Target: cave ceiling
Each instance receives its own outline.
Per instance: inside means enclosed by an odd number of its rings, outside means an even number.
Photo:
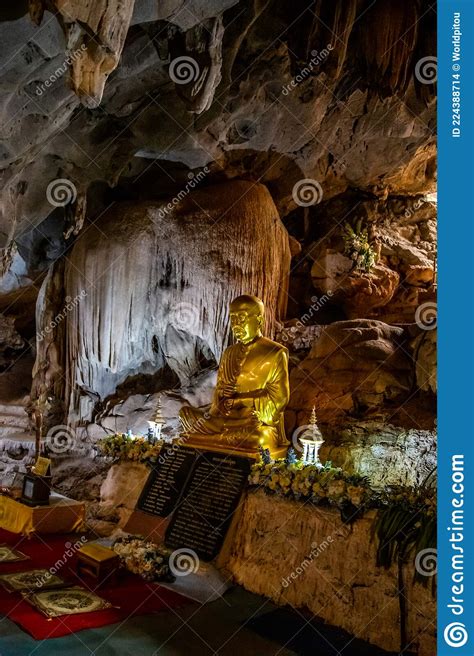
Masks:
[[[319,184],[322,203],[350,190],[378,198],[425,194],[435,189],[435,102],[433,85],[415,73],[417,62],[435,53],[435,15],[428,3],[355,0],[345,2],[277,0],[195,0],[190,2],[138,0],[34,0],[1,11],[0,35],[2,50],[0,81],[3,95],[1,148],[3,191],[0,212],[0,245],[4,250],[4,270],[11,266],[14,241],[27,264],[17,278],[55,259],[63,244],[80,232],[85,221],[95,217],[116,200],[169,198],[193,176],[205,171],[205,185],[237,177],[265,183],[283,219],[297,208],[292,192],[297,181],[310,178]],[[68,204],[53,203],[47,186],[59,179],[72,183]],[[38,226],[43,226],[43,250],[38,254]],[[318,206],[310,209],[317,219]]]

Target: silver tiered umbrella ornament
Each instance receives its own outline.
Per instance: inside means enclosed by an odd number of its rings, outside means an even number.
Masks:
[[[150,421],[148,421],[148,432],[147,436],[150,443],[154,444],[158,441],[162,440],[162,430],[166,422],[163,416],[162,411],[161,397],[159,395],[156,409]]]
[[[299,439],[303,447],[302,459],[304,464],[313,464],[319,467],[323,467],[323,466],[319,459],[319,451],[324,441],[320,430],[317,423],[315,408],[314,406],[311,413],[309,424]]]

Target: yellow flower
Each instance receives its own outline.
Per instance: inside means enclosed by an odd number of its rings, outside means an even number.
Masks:
[[[313,492],[315,495],[323,497],[325,493],[323,488],[319,482],[314,482],[312,488]]]
[[[338,498],[344,495],[346,487],[345,481],[341,480],[330,481],[328,488],[328,493],[329,497],[334,498]]]

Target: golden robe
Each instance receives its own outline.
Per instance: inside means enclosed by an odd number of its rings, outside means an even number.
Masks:
[[[257,455],[259,446],[269,449],[273,454],[277,450],[285,450],[288,444],[284,433],[283,412],[289,400],[288,351],[284,346],[264,337],[258,337],[249,344],[238,343],[227,348],[222,357],[219,368],[216,388],[210,410],[206,412],[189,407],[183,407],[180,414],[183,426],[183,435],[187,437],[187,445],[217,450],[236,452],[242,451],[249,455]],[[231,386],[235,387],[234,397],[229,397],[226,391]]]

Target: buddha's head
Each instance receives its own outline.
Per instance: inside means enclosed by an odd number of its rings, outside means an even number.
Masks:
[[[242,295],[232,301],[230,307],[230,313],[231,329],[237,342],[248,344],[257,336],[261,336],[264,317],[264,303],[258,298],[251,295]]]

